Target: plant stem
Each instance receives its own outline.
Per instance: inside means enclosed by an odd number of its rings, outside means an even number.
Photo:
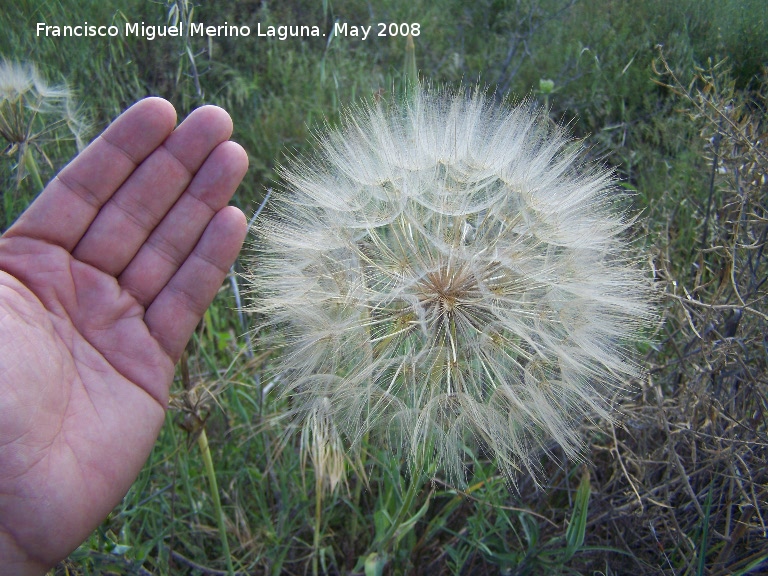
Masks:
[[[39,169],[32,153],[32,148],[26,143],[21,145],[23,150],[22,155],[22,161],[23,169],[29,173],[33,181],[34,188],[36,193],[40,192],[45,187],[41,177]]]
[[[318,576],[319,572],[318,558],[319,554],[322,507],[322,477],[315,468],[315,522],[313,540],[313,549],[312,570],[313,576]]]
[[[409,478],[409,483],[398,512],[383,540],[384,544],[382,551],[390,550],[394,551],[399,530],[409,514],[415,498],[419,492],[422,485],[422,474],[416,471],[423,469],[414,467],[414,472]]]
[[[229,576],[234,576],[234,569],[233,565],[227,537],[223,511],[221,505],[215,472],[205,428],[203,428],[198,437],[198,445],[201,451],[208,480],[216,512],[217,521],[222,545],[227,565],[227,569]]]

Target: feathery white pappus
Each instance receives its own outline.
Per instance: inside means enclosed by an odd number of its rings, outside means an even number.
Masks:
[[[631,220],[619,207],[622,197],[609,170],[580,161],[580,152],[564,131],[528,105],[513,107],[492,103],[478,93],[469,96],[420,87],[412,97],[391,105],[374,104],[347,111],[340,128],[320,134],[314,157],[291,160],[281,171],[287,185],[256,224],[253,260],[246,276],[251,284],[252,309],[263,317],[259,332],[266,346],[283,346],[276,368],[284,393],[294,395],[297,418],[305,417],[318,398],[328,398],[334,423],[350,449],[354,449],[367,431],[405,449],[412,466],[432,459],[454,484],[465,482],[465,450],[480,445],[495,455],[506,474],[525,468],[537,476],[536,453],[554,440],[572,457],[581,454],[578,426],[585,416],[611,417],[609,403],[643,372],[633,359],[636,344],[655,317],[651,274],[644,270],[625,236]]]
[[[8,155],[14,150],[26,147],[32,142],[39,147],[42,142],[65,138],[61,133],[53,134],[60,128],[66,129],[76,141],[78,150],[83,150],[88,142],[84,137],[90,129],[79,114],[71,92],[65,85],[56,86],[48,84],[38,72],[37,67],[30,63],[19,63],[2,58],[0,62],[0,139],[5,140],[9,145],[3,152]],[[41,122],[41,117],[45,117],[46,122]]]

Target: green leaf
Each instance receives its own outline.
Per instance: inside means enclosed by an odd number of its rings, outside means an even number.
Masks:
[[[758,558],[743,569],[733,573],[733,576],[745,576],[748,574],[752,573],[752,571],[758,568],[765,567],[765,564],[768,559],[768,553]]]
[[[584,541],[588,512],[588,506],[591,492],[591,488],[589,472],[585,468],[576,496],[574,504],[574,510],[566,532],[566,547],[564,560],[567,561],[582,547]]]
[[[404,536],[413,529],[415,525],[426,513],[429,507],[430,499],[428,496],[424,504],[414,516],[400,524],[395,532],[394,537],[396,546]]]
[[[384,537],[392,523],[390,516],[383,510],[376,510],[373,516],[375,531],[375,538],[377,541],[384,538]]]
[[[386,554],[382,554],[375,552],[369,554],[365,561],[364,568],[366,576],[382,576],[385,567],[387,562],[387,558]]]

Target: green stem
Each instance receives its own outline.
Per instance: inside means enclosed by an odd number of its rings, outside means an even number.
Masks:
[[[27,144],[23,144],[22,161],[23,168],[28,172],[33,181],[34,191],[36,193],[40,192],[44,187],[39,169],[33,155],[31,147]]]
[[[413,502],[421,487],[422,483],[422,474],[417,472],[414,468],[414,474],[410,476],[410,480],[409,485],[401,504],[400,509],[395,519],[391,525],[383,541],[384,545],[383,551],[389,550],[391,546],[391,542],[396,538],[397,532],[400,527],[405,521],[410,512]]]
[[[216,512],[218,527],[220,534],[221,541],[227,565],[227,571],[229,576],[234,576],[234,568],[227,538],[224,516],[219,494],[216,477],[206,432],[204,427],[198,437],[198,445],[201,451],[206,472]]]
[[[415,46],[413,37],[410,33],[406,39],[404,66],[405,92],[408,98],[413,98],[412,94],[418,84],[418,71],[416,63],[415,50]]]
[[[319,567],[318,562],[320,543],[321,520],[322,512],[322,477],[315,469],[315,521],[313,541],[313,555],[312,564],[313,576],[318,576],[319,572]]]
[[[359,466],[358,473],[360,476],[355,486],[354,495],[354,510],[359,512],[362,487],[365,473],[367,449],[370,432],[369,422],[368,420],[371,408],[370,403],[370,391],[372,386],[370,381],[366,381],[366,385],[368,389],[368,404],[364,423],[365,431],[361,440],[359,453],[360,457],[358,464]],[[369,308],[364,306],[362,324],[365,328],[365,338],[363,343],[365,358],[365,364],[367,368],[371,367],[373,363],[373,348],[371,343],[370,320],[371,320]],[[351,535],[353,547],[357,539],[358,523],[358,514],[353,514],[351,521]]]

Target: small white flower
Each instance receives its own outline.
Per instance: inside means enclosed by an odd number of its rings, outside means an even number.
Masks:
[[[637,265],[622,237],[629,221],[615,206],[619,195],[607,170],[580,162],[562,129],[552,127],[542,115],[524,106],[513,108],[488,103],[480,94],[468,97],[420,89],[410,101],[385,109],[381,104],[349,111],[341,128],[320,136],[317,156],[294,160],[281,171],[287,185],[255,227],[257,236],[252,272],[253,310],[267,318],[259,330],[268,345],[285,345],[277,369],[304,418],[320,398],[328,398],[328,412],[353,448],[367,431],[378,432],[407,449],[411,465],[435,457],[452,482],[463,482],[466,450],[478,444],[495,454],[501,467],[508,473],[524,468],[536,473],[534,454],[554,439],[571,456],[579,455],[578,423],[586,416],[610,417],[608,404],[641,370],[631,358],[639,332],[653,320],[649,275]]]

